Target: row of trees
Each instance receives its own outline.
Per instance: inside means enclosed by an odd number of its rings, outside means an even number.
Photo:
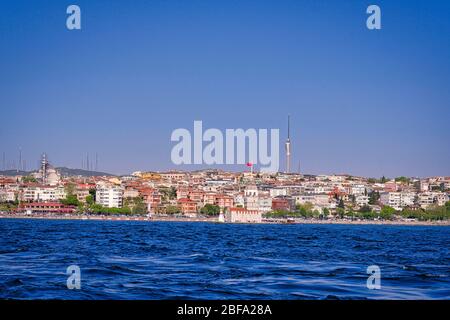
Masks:
[[[61,200],[63,204],[77,207],[77,211],[80,213],[105,214],[125,214],[142,215],[147,213],[147,206],[141,197],[129,198],[124,199],[122,208],[111,208],[105,207],[95,202],[95,197],[96,191],[93,189],[89,190],[89,194],[86,198],[84,203],[78,200],[78,199],[74,192],[74,184],[66,184],[66,198]]]
[[[384,176],[383,175],[380,179],[374,178],[368,178],[368,183],[385,183],[391,179]],[[399,176],[401,177],[397,177],[393,179],[397,182],[405,183],[409,183],[411,179],[403,176]]]
[[[272,211],[264,214],[265,217],[270,218],[301,218],[299,217],[308,218],[322,218],[329,214],[329,210],[325,208],[322,213],[317,210],[313,210],[313,206],[311,203],[307,203],[303,205],[296,205],[295,211],[279,210]]]
[[[221,210],[219,206],[210,204],[207,204],[199,210],[199,213],[210,216],[215,216],[219,215]],[[165,210],[166,214],[177,214],[181,213],[181,209],[179,206],[169,205],[168,205]]]
[[[379,212],[373,211],[370,206],[364,206],[355,211],[337,207],[334,216],[341,218],[370,219],[376,219],[391,220],[399,218],[410,218],[422,221],[439,220],[443,220],[450,219],[450,201],[443,206],[436,206],[425,210],[423,209],[419,209],[413,210],[406,208],[400,211],[388,206],[383,206]],[[330,211],[325,208],[321,214],[318,210],[312,210],[312,204],[306,204],[304,205],[297,205],[295,212],[281,210],[269,212],[265,214],[265,217],[272,218],[293,218],[297,217],[312,218],[323,218],[329,215]]]

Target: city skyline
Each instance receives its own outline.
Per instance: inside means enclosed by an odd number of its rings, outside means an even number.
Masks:
[[[286,115],[291,114],[291,171],[297,172],[299,161],[301,173],[319,174],[344,173],[365,177],[398,176],[450,176],[449,128],[446,122],[449,117],[450,45],[446,36],[450,30],[450,22],[443,7],[450,7],[448,3],[397,2],[377,1],[383,12],[382,30],[370,31],[365,27],[367,2],[321,4],[316,1],[287,1],[281,6],[274,2],[204,3],[154,2],[135,1],[133,8],[117,1],[100,2],[77,1],[82,13],[82,31],[68,31],[65,27],[66,3],[14,2],[1,4],[0,39],[3,49],[0,53],[0,85],[4,88],[0,102],[3,121],[0,130],[0,150],[11,161],[24,160],[28,169],[34,168],[42,152],[46,152],[55,165],[79,168],[88,153],[92,161],[98,153],[100,171],[123,174],[138,170],[194,170],[208,167],[244,171],[244,166],[174,166],[170,160],[170,134],[176,128],[189,126],[195,120],[203,120],[209,128],[280,128],[280,147],[287,137]],[[280,148],[280,172],[284,170],[284,148]]]
[[[270,174],[270,172],[261,172],[252,168],[250,170],[248,165],[194,165],[184,166],[185,167],[196,167],[191,169],[179,169],[183,166],[178,166],[164,170],[154,169],[151,168],[141,169],[134,168],[129,171],[120,173],[103,170],[98,167],[98,154],[95,160],[95,162],[86,167],[86,159],[81,160],[81,166],[75,167],[66,166],[65,164],[57,164],[53,166],[56,168],[66,168],[72,170],[82,170],[88,172],[104,173],[109,175],[118,176],[126,176],[138,172],[153,172],[157,173],[172,172],[189,173],[201,171],[218,170],[222,172],[239,173],[248,173],[250,172],[256,174],[261,173],[266,174]],[[285,170],[280,170],[272,174],[285,174],[313,176],[345,176],[372,179],[380,179],[384,178],[388,180],[405,177],[411,178],[422,179],[436,177],[447,177],[448,175],[441,174],[428,176],[410,175],[393,175],[369,176],[352,174],[348,172],[321,172],[315,173],[307,172],[303,172],[299,170],[292,170],[288,172]],[[41,154],[39,159],[35,161],[36,165],[29,168],[26,165],[26,159],[22,159],[24,167],[18,169],[15,160],[6,161],[7,166],[5,168],[3,162],[0,168],[0,172],[9,172],[14,171],[21,172],[21,171],[29,173],[38,172],[41,167],[42,157],[43,155],[48,156],[45,152]],[[286,155],[283,159],[286,161]],[[53,164],[51,161],[48,162]]]

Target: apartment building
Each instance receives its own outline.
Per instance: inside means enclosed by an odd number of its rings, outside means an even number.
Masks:
[[[366,206],[369,204],[369,196],[367,196],[363,194],[361,195],[362,194],[355,196],[355,201],[356,205],[361,206],[359,207]]]
[[[409,206],[413,206],[415,203],[416,194],[415,193],[407,192],[385,192],[380,194],[380,202],[385,205],[389,206],[397,210],[401,210],[405,207]]]
[[[124,189],[120,186],[104,184],[97,184],[96,189],[96,203],[97,203],[105,207],[114,208],[121,208],[123,204],[123,199]]]
[[[197,213],[197,203],[194,201],[188,198],[183,198],[178,200],[178,204],[180,208],[182,213],[188,216],[195,216]]]
[[[294,211],[295,209],[295,199],[291,197],[284,196],[280,196],[272,199],[272,210],[277,211],[275,210],[290,211]]]
[[[52,202],[60,200],[65,198],[66,194],[65,190],[63,186],[51,186],[38,185],[34,186],[28,186],[23,188],[20,197],[21,200],[25,202],[33,202],[37,201],[48,202]]]

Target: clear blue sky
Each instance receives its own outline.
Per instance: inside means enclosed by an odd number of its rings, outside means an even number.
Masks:
[[[308,173],[346,173],[368,176],[415,176],[450,175],[450,2],[446,1],[300,1],[193,0],[165,1],[49,1],[1,0],[0,5],[0,152],[5,152],[9,160],[17,160],[20,146],[29,167],[35,166],[41,152],[47,152],[51,161],[58,166],[80,167],[82,158],[89,152],[92,158],[97,151],[101,170],[116,173],[125,173],[137,170],[164,170],[176,167],[170,162],[170,133],[177,128],[192,128],[193,120],[203,120],[204,127],[227,128],[281,128],[281,136],[284,141],[286,114],[292,114],[293,168],[301,161],[301,171]],[[382,31],[369,31],[366,27],[366,7],[377,3],[382,9]],[[82,31],[66,30],[66,7],[78,3],[82,12]]]

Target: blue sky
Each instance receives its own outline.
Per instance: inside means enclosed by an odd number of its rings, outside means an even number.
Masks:
[[[415,176],[450,175],[450,127],[448,123],[450,112],[450,2],[446,1],[222,1],[191,0],[177,1],[1,1],[0,5],[0,152],[5,152],[9,161],[17,160],[20,146],[29,168],[35,166],[41,152],[47,152],[51,161],[58,166],[80,167],[82,158],[98,153],[101,170],[116,173],[125,173],[137,170],[163,170],[177,168],[170,162],[171,132],[178,127],[192,129],[194,120],[202,120],[205,128],[280,128],[281,140],[286,136],[286,114],[292,114],[293,167],[307,173],[346,173],[368,176]],[[377,3],[382,9],[382,30],[370,32],[366,27],[366,7]],[[80,5],[82,13],[82,31],[66,30],[66,7],[71,4]]]

